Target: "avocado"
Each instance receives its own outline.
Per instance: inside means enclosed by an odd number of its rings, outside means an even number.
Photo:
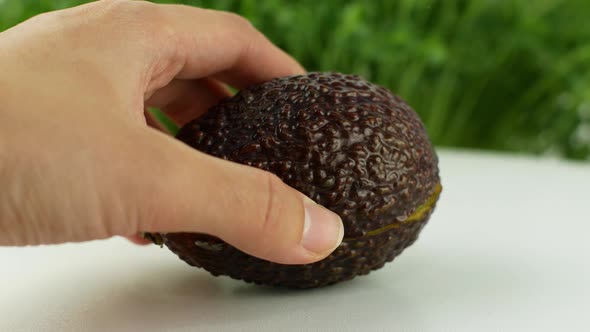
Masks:
[[[403,100],[384,88],[352,75],[313,72],[304,75],[281,77],[243,90],[213,107],[205,115],[183,126],[176,137],[193,148],[217,157],[260,168],[274,173],[286,183],[342,217],[345,229],[344,241],[330,256],[316,263],[301,265],[283,265],[253,257],[210,235],[191,233],[148,234],[151,239],[166,246],[188,264],[206,269],[215,276],[223,275],[253,283],[294,288],[313,288],[337,283],[380,268],[414,243],[433,211],[441,190],[437,157],[419,117]]]

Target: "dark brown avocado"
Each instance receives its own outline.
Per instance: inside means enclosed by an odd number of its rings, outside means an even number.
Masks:
[[[343,243],[328,257],[320,262],[304,265],[283,265],[262,260],[246,254],[217,238],[202,234],[184,233],[150,234],[151,238],[162,242],[188,264],[206,269],[214,275],[224,275],[254,283],[299,288],[310,288],[324,286],[366,274],[392,260],[415,241],[432,213],[441,190],[436,155],[418,116],[404,101],[387,90],[355,76],[332,73],[311,73],[304,75],[279,78],[246,89],[214,106],[203,116],[185,125],[176,137],[194,148],[217,157],[267,170],[275,174],[286,183],[342,217],[345,228]]]

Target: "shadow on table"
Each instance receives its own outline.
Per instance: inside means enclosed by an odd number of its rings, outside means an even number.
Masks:
[[[112,287],[107,294],[90,299],[79,307],[85,307],[83,314],[75,314],[76,319],[85,320],[72,325],[91,326],[97,330],[119,330],[127,328],[134,331],[149,330],[188,330],[196,328],[207,330],[219,330],[237,328],[256,329],[263,325],[269,330],[281,329],[282,327],[313,326],[334,322],[343,317],[343,312],[347,312],[347,320],[356,319],[360,322],[368,319],[373,321],[390,317],[395,312],[401,315],[408,309],[404,302],[403,296],[390,293],[391,301],[387,306],[377,304],[373,305],[365,298],[360,309],[357,296],[364,294],[368,297],[380,290],[367,286],[368,278],[357,278],[348,282],[331,286],[321,289],[302,291],[252,285],[222,277],[216,278],[203,271],[191,269],[188,271],[169,271],[163,275],[161,271],[146,275],[141,279],[125,282]],[[301,321],[301,317],[306,317],[305,322]]]
[[[483,261],[477,257],[472,257],[472,266],[434,265],[416,256],[410,259],[391,264],[379,272],[321,289],[300,291],[252,285],[222,277],[215,278],[203,271],[190,268],[181,268],[171,271],[156,271],[111,287],[108,294],[85,304],[88,312],[83,316],[85,326],[92,326],[100,330],[111,330],[126,327],[133,330],[188,330],[196,328],[207,330],[218,330],[239,328],[273,330],[289,326],[326,327],[335,326],[362,328],[368,321],[375,327],[381,323],[393,328],[392,322],[398,322],[405,328],[420,329],[424,317],[452,302],[476,302],[488,296],[508,296],[524,286],[513,276],[518,270],[504,262]]]

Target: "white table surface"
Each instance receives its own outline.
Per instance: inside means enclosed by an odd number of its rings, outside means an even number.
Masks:
[[[166,249],[135,246],[121,239],[31,248],[0,248],[0,331],[283,331],[287,330],[322,331],[590,331],[590,164],[575,164],[551,160],[444,150],[439,153],[444,190],[436,211],[417,242],[393,262],[377,272],[327,288],[311,291],[289,291],[255,286],[225,278],[215,278],[202,270],[189,267]]]

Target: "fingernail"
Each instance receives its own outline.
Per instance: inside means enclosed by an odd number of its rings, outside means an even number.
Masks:
[[[309,199],[310,198],[304,197],[305,218],[302,245],[307,250],[317,254],[324,254],[332,251],[341,243],[344,233],[344,228],[340,217],[336,214]]]

